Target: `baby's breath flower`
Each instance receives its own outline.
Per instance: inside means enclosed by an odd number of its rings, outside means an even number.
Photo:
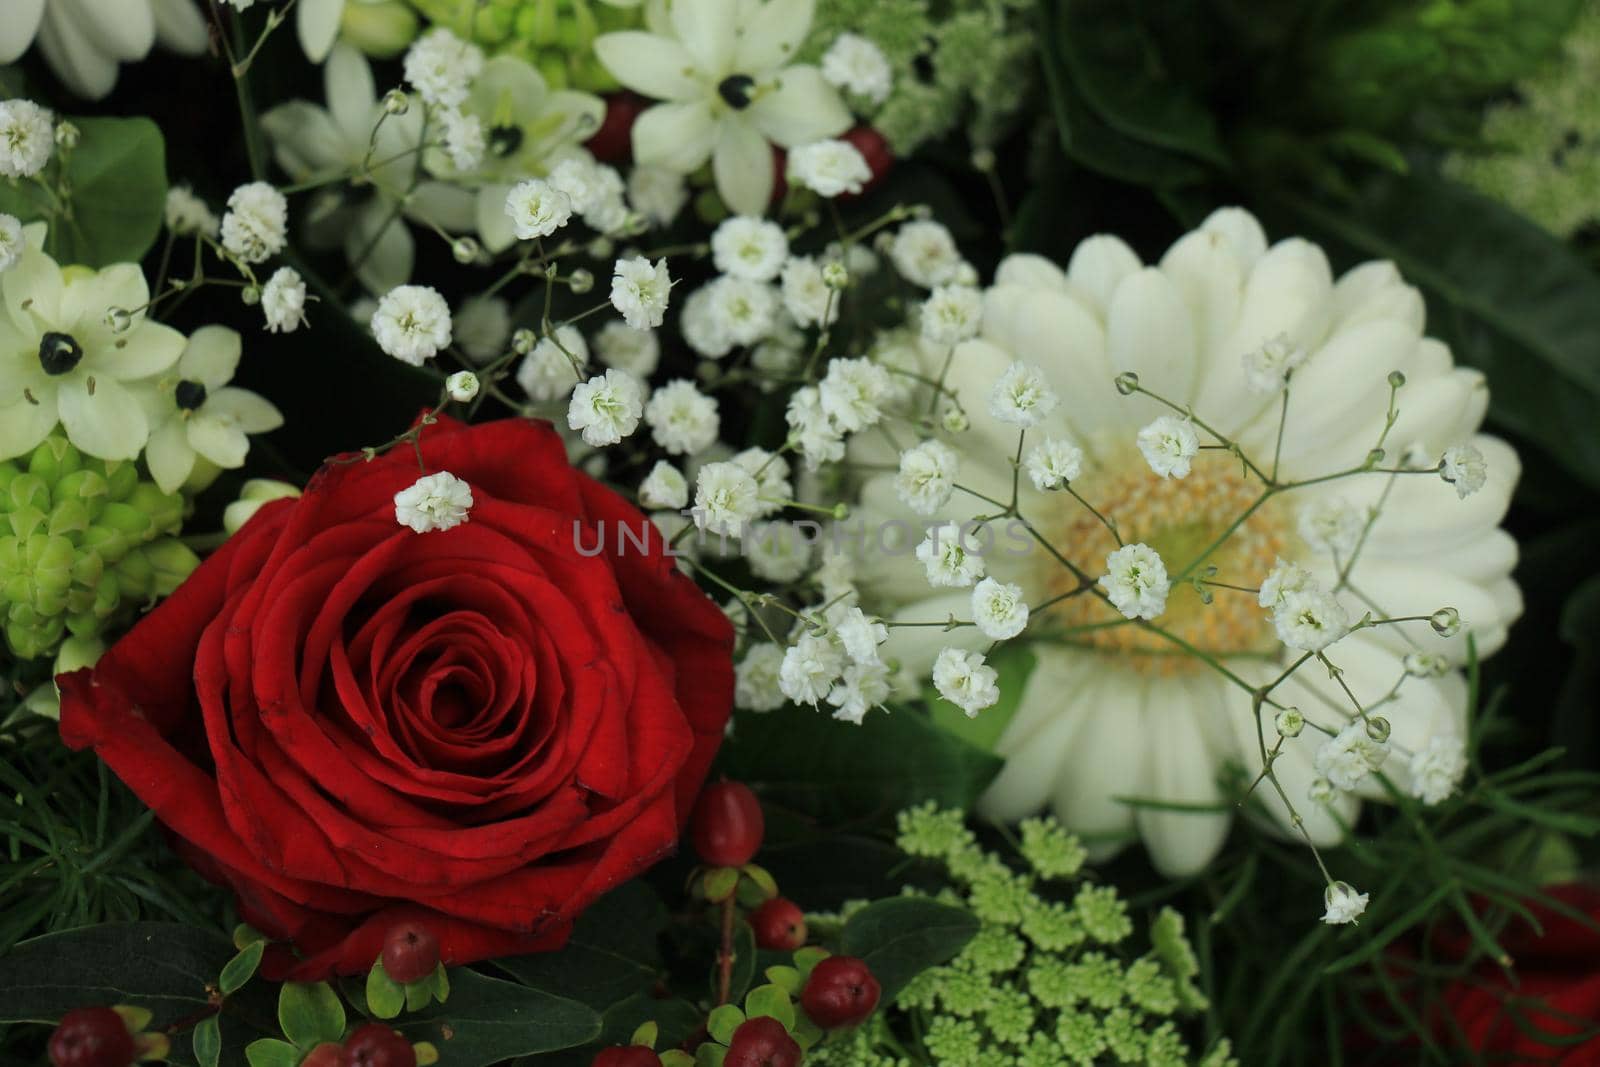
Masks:
[[[281,267],[273,273],[263,288],[261,295],[261,307],[266,320],[266,329],[271,332],[292,332],[306,323],[305,308],[307,293],[305,282],[297,271],[289,267]]]
[[[1333,787],[1347,791],[1353,789],[1370,774],[1379,770],[1388,757],[1390,749],[1387,743],[1372,740],[1364,722],[1358,718],[1348,723],[1333,737],[1320,746],[1314,758],[1314,767],[1319,776],[1326,778]]]
[[[52,113],[29,99],[0,100],[0,175],[12,179],[31,177],[39,173],[48,162],[54,146],[54,123]]]
[[[879,662],[878,648],[888,637],[888,627],[876,618],[865,615],[859,607],[851,606],[845,610],[841,619],[834,625],[835,632],[851,660],[857,663],[866,664]]]
[[[452,108],[459,107],[467,98],[469,86],[482,70],[484,63],[483,53],[477,46],[462,40],[446,28],[438,27],[420,36],[408,50],[404,59],[404,77],[428,103]]]
[[[1273,612],[1273,623],[1280,640],[1289,648],[1301,651],[1320,651],[1344,635],[1349,629],[1348,615],[1335,596],[1313,587],[1284,595]]]
[[[753,345],[768,336],[775,326],[779,300],[776,291],[772,286],[724,274],[702,288],[706,298],[706,307],[713,331],[735,345]],[[703,351],[703,354],[716,358],[713,351]]]
[[[652,265],[645,257],[634,257],[629,259],[618,259],[615,264],[610,298],[612,304],[623,316],[628,326],[638,330],[652,329],[662,324],[670,297],[671,280],[664,257]]]
[[[764,712],[775,710],[786,702],[779,680],[780,671],[785,658],[785,649],[771,642],[753,644],[735,667],[735,705],[746,710]]]
[[[687,504],[687,481],[680,470],[665,460],[659,460],[641,483],[638,492],[640,506],[651,509],[679,509]]]
[[[577,385],[572,394],[568,410],[568,425],[581,433],[584,441],[595,448],[617,443],[634,432],[642,416],[644,391],[637,379],[622,371],[608,369],[603,373]]]
[[[1273,569],[1262,582],[1258,594],[1258,605],[1269,610],[1276,610],[1289,595],[1319,588],[1311,573],[1296,563],[1278,558]]]
[[[1082,470],[1083,451],[1070,441],[1048,436],[1044,441],[1031,449],[1025,460],[1025,468],[1031,482],[1038,490],[1053,490],[1076,479]]]
[[[7,271],[19,261],[25,248],[25,239],[22,224],[15,216],[0,212],[0,273]]]
[[[480,382],[476,374],[470,371],[458,371],[447,377],[445,384],[446,391],[450,399],[458,403],[469,403],[478,395],[480,388]]]
[[[758,517],[761,507],[757,480],[739,464],[728,462],[714,462],[702,467],[697,478],[694,511],[695,522],[702,529],[736,537],[746,524]]]
[[[987,666],[981,653],[946,647],[936,658],[932,668],[932,680],[939,695],[962,710],[970,718],[974,718],[983,710],[995,704],[999,700],[998,673],[991,667]]]
[[[1144,427],[1137,436],[1138,447],[1152,470],[1163,478],[1171,477],[1184,478],[1190,473],[1192,459],[1199,451],[1199,440],[1191,422],[1165,414]]]
[[[627,200],[654,226],[664,226],[672,222],[688,199],[688,190],[683,176],[673,171],[658,167],[636,165],[629,172],[627,184]]]
[[[851,33],[843,33],[838,36],[822,56],[820,69],[825,80],[836,87],[874,104],[882,104],[887,98],[893,86],[892,70],[885,54],[871,39]]]
[[[643,380],[653,374],[659,364],[660,346],[654,331],[636,329],[621,321],[611,320],[594,335],[593,342],[597,357],[602,364],[625,371]]]
[[[872,176],[871,170],[858,149],[847,141],[827,139],[791,149],[788,156],[787,175],[790,181],[805,186],[824,198],[832,198],[846,193],[859,194]]]
[[[1097,580],[1114,607],[1127,618],[1154,619],[1164,612],[1170,584],[1164,563],[1156,551],[1143,543],[1134,543],[1116,549],[1107,556],[1106,573]]]
[[[1292,372],[1304,363],[1307,357],[1306,351],[1289,339],[1288,335],[1279,333],[1244,355],[1242,359],[1246,382],[1252,390],[1262,393],[1275,393],[1283,388]]]
[[[786,412],[786,421],[790,429],[790,439],[806,461],[807,469],[816,470],[820,464],[840,460],[844,454],[842,430],[823,405],[819,388],[808,386],[797,390],[792,394]]]
[[[1324,897],[1325,909],[1322,921],[1331,925],[1343,924],[1357,922],[1360,916],[1365,910],[1369,900],[1369,894],[1359,893],[1346,882],[1336,881],[1327,886]]]
[[[948,502],[952,494],[960,457],[953,449],[939,441],[930,439],[903,452],[900,457],[899,470],[894,484],[898,498],[919,515],[931,516]]]
[[[948,229],[939,223],[927,220],[907,222],[896,232],[889,245],[889,257],[903,277],[915,284],[928,289],[954,281],[963,262],[954,240]]]
[[[996,382],[990,397],[990,413],[997,420],[1026,429],[1035,426],[1054,410],[1059,399],[1038,369],[1028,364],[1018,361],[1012,363]]]
[[[829,637],[805,631],[786,651],[780,669],[780,684],[783,694],[794,702],[815,705],[826,698],[845,669],[844,657],[838,643]]]
[[[710,240],[714,265],[722,273],[758,282],[772,281],[783,267],[788,256],[789,244],[783,229],[775,223],[765,219],[749,216],[732,216],[718,225]]]
[[[821,266],[812,257],[796,257],[788,260],[782,267],[780,289],[784,309],[799,327],[831,325],[838,317],[840,301],[838,295],[829,287]]]
[[[448,305],[440,294],[429,286],[403,285],[391,290],[382,297],[370,321],[370,327],[380,347],[388,354],[408,364],[419,366],[450,344],[452,323]]]
[[[168,189],[164,206],[164,222],[168,230],[175,235],[201,234],[215,238],[220,233],[220,221],[203,200],[196,196],[187,185],[175,185]]]
[[[928,581],[931,586],[965,587],[973,585],[984,576],[985,568],[981,547],[972,533],[957,523],[948,523],[929,530],[925,538],[916,548],[916,558],[924,564]]]
[[[827,699],[835,708],[832,718],[860,725],[869,709],[879,705],[890,696],[888,667],[880,662],[846,664],[841,679],[830,690]]]
[[[1459,498],[1463,499],[1481,489],[1487,481],[1487,465],[1481,450],[1470,444],[1462,444],[1445,449],[1440,462],[1440,477],[1453,486]]]
[[[518,239],[529,240],[548,236],[567,224],[572,214],[572,204],[568,195],[540,179],[527,179],[512,187],[506,195],[504,212],[512,220],[513,230]]]
[[[999,582],[993,578],[984,578],[974,587],[971,606],[973,619],[979,631],[992,640],[1006,640],[1015,637],[1025,629],[1029,618],[1029,608],[1024,598],[1024,592],[1020,585]]]
[[[467,521],[469,512],[474,502],[472,492],[468,483],[447,471],[420,477],[415,483],[394,495],[395,516],[398,523],[420,533],[448,530]]]
[[[1459,738],[1447,735],[1436,735],[1429,740],[1427,745],[1414,753],[1408,767],[1411,779],[1410,793],[1428,805],[1440,804],[1455,791],[1466,770],[1467,764],[1465,746]]]
[[[883,417],[882,407],[893,391],[889,372],[868,358],[834,359],[829,365],[827,374],[818,387],[818,395],[822,409],[840,429],[846,432],[856,432],[875,424]]]
[[[937,286],[922,305],[920,322],[922,338],[937,345],[953,345],[976,336],[982,318],[982,297],[976,289],[962,285]]]
[[[572,325],[563,325],[540,338],[518,367],[516,378],[519,385],[535,402],[546,403],[565,397],[576,388],[589,361],[588,346],[580,332]]]
[[[221,225],[221,240],[225,249],[242,262],[252,264],[260,263],[282,251],[286,242],[287,220],[287,202],[284,196],[269,183],[257,181],[238,186],[230,195]]]
[[[1299,516],[1298,532],[1312,547],[1329,552],[1342,559],[1348,559],[1360,540],[1365,524],[1362,514],[1341,497],[1324,497],[1302,509]]]
[[[453,107],[442,111],[441,122],[445,139],[445,148],[453,167],[460,172],[472,171],[482,163],[486,147],[485,136],[481,120],[477,115],[464,113]]]
[[[785,584],[799,579],[809,567],[811,558],[811,545],[806,533],[792,523],[778,521],[759,524],[751,529],[742,541],[743,553],[754,576],[772,583]]]

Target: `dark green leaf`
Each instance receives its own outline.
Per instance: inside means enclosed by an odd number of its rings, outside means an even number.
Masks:
[[[30,183],[0,183],[0,208],[28,221],[53,217],[45,249],[64,265],[75,263],[97,268],[124,261],[138,262],[150,248],[160,231],[167,188],[164,145],[159,128],[149,118],[70,118],[81,132],[81,140],[66,158],[67,210],[58,215],[49,211],[49,200]],[[42,176],[51,181],[58,170],[54,164]]]
[[[49,934],[19,943],[0,960],[0,1021],[54,1022],[71,1009],[87,1004],[127,1004],[154,1012],[153,1026],[159,1028],[207,1007],[207,986],[233,954],[232,944],[221,933],[180,923],[110,923]]]
[[[346,1019],[344,1008],[336,992],[325,982],[309,983],[287,982],[280,989],[278,1008],[278,1020],[284,1034],[293,1044],[306,1051],[323,1042],[336,1042],[343,1036]]]
[[[740,717],[735,733],[723,750],[724,767],[730,776],[749,783],[767,798],[817,818],[833,821],[862,817],[886,818],[910,804],[931,800],[944,806],[968,808],[998,771],[1001,760],[943,731],[914,709],[872,714],[859,726],[808,713]]]
[[[555,1051],[589,1043],[599,1037],[602,1027],[601,1016],[584,1004],[462,968],[451,971],[451,997],[446,1005],[435,1004],[394,1024],[411,1042],[429,1041],[439,1049],[441,1067],[486,1067],[514,1057]]]
[[[1568,246],[1501,205],[1436,176],[1414,171],[1408,175],[1379,174],[1365,185],[1355,203],[1338,207],[1287,191],[1272,196],[1290,220],[1287,228],[1313,236],[1345,254],[1346,266],[1358,258],[1389,258],[1428,298],[1428,332],[1449,344],[1458,360],[1483,370],[1490,381],[1492,419],[1543,446],[1555,459],[1591,485],[1600,486],[1600,375],[1600,277]]]
[[[979,920],[963,909],[918,897],[901,897],[877,901],[853,914],[844,928],[841,947],[844,953],[863,959],[882,986],[882,1002],[889,1005],[906,984],[926,969],[946,962],[955,956],[979,930]]]
[[[568,943],[560,951],[498,960],[494,964],[529,986],[575,999],[601,1011],[653,986],[662,969],[657,937],[668,921],[666,909],[652,889],[640,880],[622,885],[592,905],[577,922]]]

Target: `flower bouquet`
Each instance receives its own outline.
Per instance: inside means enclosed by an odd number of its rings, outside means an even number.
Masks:
[[[1594,836],[1600,831],[1600,735],[1594,721],[1600,568],[1587,553],[1600,510],[1600,303],[1589,111],[1600,13],[1583,0],[1135,5],[1083,0],[16,0],[0,20],[0,773],[0,1041],[7,1062],[106,1067],[153,1061],[200,1067],[909,1067],[1600,1062]]]

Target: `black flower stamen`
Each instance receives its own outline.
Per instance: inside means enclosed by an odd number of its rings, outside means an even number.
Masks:
[[[51,331],[43,334],[39,343],[38,354],[41,365],[47,375],[56,376],[66,374],[75,368],[82,360],[84,353],[80,344],[69,334]]]

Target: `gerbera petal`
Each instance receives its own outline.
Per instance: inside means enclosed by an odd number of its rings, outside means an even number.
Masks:
[[[132,392],[116,380],[97,380],[92,394],[87,386],[86,376],[70,375],[62,382],[57,392],[57,405],[61,422],[71,442],[85,453],[102,459],[129,460],[135,459],[148,438],[148,424],[142,407]]]
[[[1126,416],[1114,386],[1115,373],[1107,354],[1104,329],[1097,314],[1089,308],[1082,297],[1067,289],[1041,289],[1007,285],[994,287],[985,294],[983,337],[1018,359],[1039,367],[1060,399],[1058,417],[1086,447],[1093,444],[1085,439],[1101,427],[1121,425]],[[987,414],[987,398],[981,395],[973,397]],[[969,403],[967,411],[976,417]],[[1014,446],[1014,431],[1009,443]]]
[[[781,71],[772,87],[758,96],[748,109],[750,119],[766,138],[785,148],[795,147],[838,135],[851,126],[851,115],[838,93],[822,76],[818,68],[798,64]]]
[[[716,147],[713,156],[713,172],[717,189],[725,203],[736,213],[742,215],[764,215],[772,195],[775,167],[772,148],[765,139],[750,123],[729,117],[718,124]]]
[[[1208,676],[1194,679],[1152,679],[1140,728],[1150,747],[1150,760],[1145,799],[1176,805],[1221,805],[1224,798],[1217,779],[1222,761],[1210,750],[1198,719],[1223,714],[1218,682]],[[1136,809],[1136,822],[1157,869],[1167,877],[1181,877],[1202,869],[1218,853],[1232,820],[1230,811],[1205,812],[1142,807]]]
[[[0,19],[0,63],[11,63],[18,59],[33,42],[45,8],[45,0],[12,0],[4,19]]]
[[[624,87],[656,99],[670,101],[684,101],[705,98],[709,89],[696,69],[696,59],[683,44],[668,38],[639,31],[624,31],[601,35],[594,41],[594,50],[600,61]]]
[[[1140,269],[1142,264],[1138,256],[1119,238],[1109,235],[1096,235],[1086,239],[1076,247],[1068,263],[1067,278],[1074,289],[1090,300],[1102,317],[1109,307],[1113,292],[1125,277]]]
[[[765,0],[747,20],[736,47],[735,70],[754,73],[768,71],[788,65],[796,55],[812,23],[815,5],[814,0]]]
[[[1053,262],[1040,255],[1028,253],[1015,253],[1005,257],[995,270],[994,286],[1015,286],[1028,289],[1067,290],[1067,279],[1065,273]]]
[[[677,37],[694,61],[694,65],[702,75],[717,80],[731,74],[735,43],[739,29],[739,0],[673,0],[668,13]]]
[[[997,821],[1012,821],[1035,813],[1045,806],[1058,782],[1086,717],[1094,713],[1094,701],[1104,687],[1104,676],[1091,670],[1081,670],[1078,656],[1056,647],[1042,646],[1036,649],[1036,665],[1027,682],[1016,712],[996,746],[996,753],[1006,757],[1006,764],[978,801],[977,808],[984,817]]]
[[[1057,815],[1067,827],[1081,836],[1092,857],[1102,860],[1124,847],[1133,835],[1135,824],[1134,810],[1118,798],[1139,794],[1148,779],[1146,740],[1138,726],[1145,701],[1145,680],[1129,672],[1110,670],[1095,705],[1086,709],[1084,723],[1074,736],[1050,799]]]
[[[717,127],[712,118],[709,104],[704,99],[690,102],[657,104],[638,115],[632,130],[632,141],[634,157],[638,165],[659,167],[682,174],[690,173],[700,167],[711,155],[716,141]]]
[[[1198,378],[1197,353],[1193,325],[1180,291],[1159,269],[1147,268],[1126,276],[1117,286],[1107,311],[1106,349],[1116,372],[1131,371],[1138,374],[1141,385],[1180,405],[1192,401]],[[1121,405],[1130,418],[1148,418],[1167,411],[1151,399],[1137,396]]]
[[[1215,210],[1201,225],[1200,230],[1219,234],[1227,240],[1230,248],[1246,271],[1250,270],[1267,249],[1266,235],[1258,220],[1249,212],[1239,207],[1225,207]]]
[[[73,92],[90,100],[99,100],[109,94],[115,83],[118,71],[117,61],[88,37],[62,4],[53,4],[47,8],[37,36],[38,45],[52,69]]]
[[[155,42],[155,26],[154,15],[148,2],[112,4],[92,3],[88,0],[55,0],[55,6],[62,8],[64,17],[73,21],[97,49],[116,60],[127,62],[141,59],[148,54]]]
[[[205,51],[209,42],[208,23],[191,0],[151,0],[157,39],[164,47],[184,55],[197,56]]]

